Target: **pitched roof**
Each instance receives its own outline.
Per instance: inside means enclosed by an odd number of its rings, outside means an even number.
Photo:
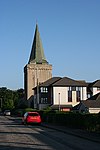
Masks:
[[[46,60],[44,53],[44,52],[41,40],[40,35],[38,28],[38,27],[37,23],[36,26],[34,38],[33,42],[30,56],[28,64],[29,62],[29,64],[32,63],[40,64],[44,63],[48,63]]]
[[[80,103],[76,105],[71,109],[74,110],[79,110],[81,106],[81,103]]]
[[[81,81],[77,81],[67,77],[63,77],[62,79],[52,85],[55,86],[81,86],[86,87],[87,85],[87,83],[82,81],[81,83]]]
[[[100,100],[100,92],[96,94],[87,99],[88,100]]]
[[[60,77],[53,77],[49,79],[43,83],[38,86],[42,87],[45,86],[43,87],[47,86],[45,87],[49,86],[58,81],[62,78]]]
[[[81,101],[86,107],[91,108],[100,108],[100,93],[97,94],[86,100]]]
[[[97,80],[89,84],[90,87],[100,87],[100,80]]]

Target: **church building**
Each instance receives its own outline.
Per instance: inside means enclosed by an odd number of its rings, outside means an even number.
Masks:
[[[31,51],[30,56],[28,63],[24,68],[24,84],[25,94],[25,98],[26,100],[30,100],[32,99],[34,95],[34,91],[33,88],[38,87],[38,85],[42,83],[51,78],[52,78],[52,65],[48,63],[48,62],[45,57],[44,52],[43,45],[42,47],[42,42],[40,37],[39,28],[38,30],[38,26],[36,23],[36,26],[33,42]]]
[[[66,111],[72,111],[87,112],[87,109],[89,113],[96,113],[100,112],[100,108],[99,104],[100,96],[97,100],[95,94],[96,94],[100,95],[100,80],[98,80],[92,83],[88,83],[83,80],[75,80],[68,77],[52,77],[52,65],[48,63],[48,62],[45,57],[41,39],[40,40],[40,35],[37,23],[36,27],[30,55],[28,63],[24,68],[24,83],[25,95],[25,99],[27,100],[29,108],[31,105],[32,107],[32,108],[41,110],[46,108],[49,107],[53,110]],[[93,102],[91,96],[94,96]],[[92,103],[93,103],[93,107],[91,104]],[[90,104],[90,99],[91,101],[91,103]],[[83,107],[78,107],[81,106]],[[75,107],[74,109],[72,108]]]

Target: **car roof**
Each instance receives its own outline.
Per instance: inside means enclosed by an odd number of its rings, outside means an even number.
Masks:
[[[9,110],[5,110],[5,112],[7,111],[11,111]]]
[[[35,113],[40,114],[37,112],[26,112],[29,113]]]

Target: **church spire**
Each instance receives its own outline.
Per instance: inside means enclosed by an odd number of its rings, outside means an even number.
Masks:
[[[40,34],[38,29],[38,25],[36,23],[36,26],[34,38],[33,42],[30,56],[29,61],[28,63],[31,64],[31,63],[38,64],[44,64],[44,63],[48,64],[48,62],[47,62],[45,57],[43,48],[42,43],[40,38]]]

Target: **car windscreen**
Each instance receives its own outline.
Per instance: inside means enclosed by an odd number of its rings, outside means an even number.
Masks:
[[[35,113],[29,113],[28,116],[39,116],[39,114]]]

